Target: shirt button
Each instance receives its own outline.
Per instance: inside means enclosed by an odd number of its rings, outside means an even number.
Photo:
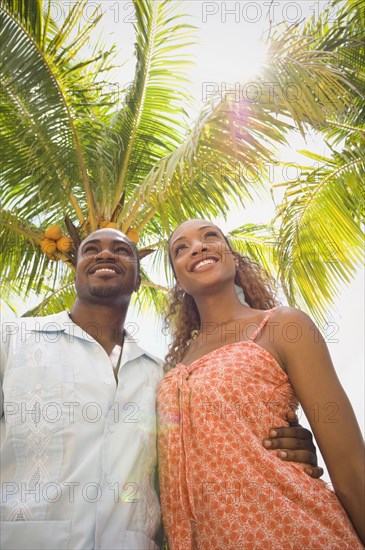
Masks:
[[[111,383],[111,379],[110,378],[106,378],[105,380],[105,384],[110,385]]]
[[[109,431],[110,433],[114,433],[115,431],[115,426],[109,426]]]
[[[36,384],[35,387],[36,390],[40,390],[42,387],[42,385],[40,384]]]
[[[108,477],[106,477],[106,481],[108,484],[112,484],[113,481],[112,478]]]

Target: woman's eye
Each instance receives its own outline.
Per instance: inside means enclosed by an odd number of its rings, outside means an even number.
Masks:
[[[178,245],[175,249],[174,254],[175,252],[175,256],[177,256],[180,250],[183,250],[181,249],[186,248],[186,245],[185,244],[182,244]]]
[[[211,237],[218,237],[218,233],[215,231],[207,231],[209,232],[205,233],[204,238]]]

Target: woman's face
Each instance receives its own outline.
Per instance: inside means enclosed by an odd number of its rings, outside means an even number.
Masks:
[[[204,291],[214,285],[234,280],[236,269],[235,258],[228,246],[221,231],[213,223],[203,220],[188,220],[180,225],[171,236],[169,243],[169,251],[172,264],[177,280],[185,291],[193,296]]]

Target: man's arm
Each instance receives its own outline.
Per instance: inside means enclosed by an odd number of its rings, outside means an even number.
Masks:
[[[10,344],[10,339],[12,335],[16,333],[18,329],[16,321],[10,321],[1,323],[0,328],[0,417],[2,417],[4,413],[3,408],[3,381],[8,359],[9,350]]]
[[[289,423],[289,427],[273,427],[268,434],[269,437],[263,440],[263,446],[269,450],[277,450],[277,456],[285,461],[299,462],[305,464],[304,471],[313,478],[320,478],[323,474],[323,469],[317,465],[316,447],[313,443],[313,437],[311,431],[300,426],[296,413],[293,411],[289,411],[286,416]]]

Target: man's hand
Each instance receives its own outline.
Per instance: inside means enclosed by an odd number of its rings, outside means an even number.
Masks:
[[[317,466],[316,448],[313,443],[312,437],[312,433],[308,430],[299,425],[297,414],[293,411],[289,411],[285,417],[289,423],[289,427],[272,428],[269,433],[269,438],[263,439],[263,446],[269,450],[279,449],[276,454],[280,458],[285,461],[292,461],[307,464],[304,468],[305,472],[313,478],[320,478],[323,474],[323,469]]]

